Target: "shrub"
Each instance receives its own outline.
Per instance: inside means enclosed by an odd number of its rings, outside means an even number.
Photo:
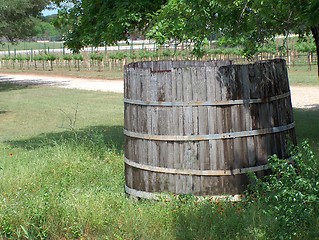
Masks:
[[[153,54],[146,50],[142,50],[138,52],[140,60],[141,59],[147,59],[151,57],[152,55]]]
[[[74,58],[73,57],[71,54],[64,54],[63,56],[63,60],[70,61]]]
[[[314,42],[306,42],[302,41],[304,42],[298,42],[295,47],[298,52],[313,53],[316,51],[316,47]]]
[[[21,54],[17,55],[16,59],[19,61],[28,61],[29,59],[29,57],[25,55],[19,55]]]
[[[92,60],[96,60],[100,62],[102,62],[104,57],[105,56],[101,53],[95,52],[90,54],[90,59]]]
[[[44,55],[42,54],[36,54],[38,55],[34,55],[33,58],[34,61],[40,61],[44,60]]]
[[[53,54],[46,54],[46,60],[48,60],[52,62],[58,59],[58,56],[57,56]]]
[[[290,239],[294,237],[303,237],[299,235],[302,231],[312,235],[314,223],[313,221],[318,213],[319,189],[319,167],[314,155],[307,142],[303,142],[300,147],[296,147],[291,150],[291,158],[288,160],[280,159],[275,155],[269,158],[269,163],[272,173],[262,179],[258,179],[254,174],[249,174],[252,182],[249,186],[249,189],[247,194],[249,203],[257,204],[262,212],[266,215],[272,218],[275,224],[274,238],[283,239]]]
[[[162,56],[165,57],[169,57],[173,56],[173,53],[170,49],[166,48],[168,49],[164,49],[162,52]]]
[[[12,58],[10,56],[6,55],[4,55],[1,59],[5,61],[8,61]]]
[[[136,58],[137,60],[137,56],[135,52],[133,51],[129,54],[129,58],[133,60],[133,62]]]

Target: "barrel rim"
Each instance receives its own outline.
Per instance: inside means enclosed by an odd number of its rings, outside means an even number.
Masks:
[[[152,63],[154,64],[166,62],[177,63],[194,63],[211,64],[213,65],[205,65],[201,66],[191,65],[186,65],[172,68],[181,69],[189,67],[199,68],[204,67],[217,67],[238,66],[250,66],[267,64],[276,63],[284,63],[285,66],[287,61],[283,58],[278,57],[278,58],[264,60],[260,60],[253,62],[241,64],[234,64],[232,60],[210,60],[206,61],[190,60],[166,60],[146,61],[142,61],[132,62],[124,66],[124,69],[136,68],[145,69],[150,69],[150,67],[143,66],[143,64]],[[215,64],[214,66],[213,64],[214,62]],[[220,63],[220,65],[216,64]]]

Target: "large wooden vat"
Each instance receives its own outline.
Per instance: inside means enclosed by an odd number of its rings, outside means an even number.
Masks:
[[[286,157],[287,137],[295,141],[294,125],[289,86],[285,61],[278,59],[246,65],[233,65],[229,62],[219,61],[204,62],[194,61],[173,61],[139,62],[129,64],[125,68],[125,88],[124,92],[125,114],[124,132],[125,136],[125,166],[126,192],[137,197],[152,198],[158,193],[167,192],[179,194],[210,195],[233,195],[242,193],[245,189],[248,181],[246,173],[252,171],[262,175],[267,168],[267,159],[269,155],[276,154],[280,157]]]

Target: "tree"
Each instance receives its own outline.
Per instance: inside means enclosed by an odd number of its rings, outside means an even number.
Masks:
[[[34,35],[34,24],[36,17],[40,16],[41,11],[47,7],[50,2],[49,0],[12,0],[8,1],[4,0],[0,0],[0,39],[5,38],[12,42],[13,42],[19,39],[23,39]]]
[[[153,38],[160,43],[176,40],[181,42],[186,41],[192,41],[195,45],[194,52],[200,55],[205,38],[213,33],[232,40],[233,44],[240,44],[244,46],[246,55],[251,56],[268,40],[280,34],[286,35],[293,33],[303,36],[307,34],[312,34],[316,44],[317,54],[319,58],[319,0],[236,0],[232,1],[224,0],[158,0],[154,1],[140,0],[135,1],[89,0],[73,0],[73,6],[66,11],[70,19],[76,19],[73,26],[65,37],[67,41],[81,39],[79,46],[90,43],[96,45],[102,42],[110,43],[127,38],[127,34],[136,29],[148,30],[148,36]]]
[[[56,2],[60,8],[59,15],[59,24],[65,35],[66,45],[74,51],[76,52],[86,45],[91,43],[94,47],[100,44],[113,44],[120,40],[125,40],[133,33],[137,30],[146,30],[150,21],[150,14],[158,10],[165,1],[163,0],[155,0],[151,1],[147,0],[137,0],[133,1],[127,0],[118,1],[110,0],[56,0]]]
[[[312,33],[315,41],[317,52],[317,56],[319,56],[319,0],[238,0],[234,1],[222,0],[169,0],[167,4],[161,8],[161,10],[154,14],[153,22],[155,23],[150,32],[150,36],[161,42],[176,39],[180,41],[184,41],[190,39],[194,40],[196,46],[200,48],[204,38],[213,32],[232,40],[233,44],[239,44],[245,46],[245,53],[248,57],[254,54],[267,40],[272,39],[278,35],[282,35],[287,36],[292,33],[298,34],[301,36]]]
[[[51,15],[49,16],[43,17],[35,19],[34,23],[35,25],[34,27],[35,35],[38,39],[45,40],[49,40],[53,41],[60,40],[61,38],[61,34],[59,29],[54,26],[54,23],[57,16],[55,15]]]
[[[237,15],[233,16],[239,20],[238,23],[231,31],[233,35],[237,32],[241,32],[240,30],[244,28],[244,39],[249,39],[248,43],[257,47],[261,45],[266,40],[274,37],[279,34],[286,36],[291,33],[299,34],[300,38],[311,33],[314,39],[316,47],[318,63],[318,78],[319,76],[319,0],[265,0],[261,1],[255,0],[253,1],[240,1],[242,6],[238,9],[241,13],[237,11]],[[249,38],[251,36],[255,36],[257,40]]]

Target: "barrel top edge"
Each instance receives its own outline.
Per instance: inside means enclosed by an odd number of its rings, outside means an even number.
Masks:
[[[130,63],[125,65],[125,69],[129,69],[133,68],[134,69],[138,68],[143,69],[153,69],[154,67],[163,64],[164,67],[166,64],[166,69],[175,69],[191,67],[199,68],[206,67],[227,67],[231,66],[240,67],[257,65],[261,65],[273,63],[281,63],[286,64],[286,60],[282,58],[275,58],[273,59],[265,60],[261,60],[249,63],[241,64],[234,64],[232,60],[211,60],[207,61],[189,60],[167,60],[145,61],[139,61]]]

